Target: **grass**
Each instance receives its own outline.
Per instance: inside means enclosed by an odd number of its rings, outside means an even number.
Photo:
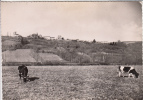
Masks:
[[[2,52],[3,58],[6,64],[10,62],[13,62],[11,63],[15,64],[15,62],[23,62],[27,63],[34,62],[34,63],[38,62],[42,62],[44,63],[49,61],[50,62],[54,62],[52,63],[57,62],[61,62],[64,60],[57,55],[50,53],[37,53],[35,52],[31,49],[18,49],[14,51],[4,51],[3,54]]]
[[[18,75],[18,71],[16,66],[3,66],[2,70],[3,72],[2,79],[3,77],[3,100],[142,100],[143,98],[143,86],[142,81],[143,83],[142,76],[142,67],[140,66],[135,66],[136,69],[140,74],[139,78],[135,79],[134,78],[122,77],[118,77],[117,68],[117,66],[28,66],[29,72],[29,77],[33,78],[33,80],[29,81],[31,82],[23,83],[23,81],[19,79]],[[35,81],[34,79],[36,76]]]
[[[6,51],[2,53],[3,57],[3,59],[7,62],[36,62],[34,58],[33,58],[31,54],[35,53],[30,49],[18,49],[14,51]]]

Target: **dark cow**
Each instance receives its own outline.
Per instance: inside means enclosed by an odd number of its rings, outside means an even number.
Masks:
[[[24,65],[22,65],[18,67],[19,73],[20,80],[22,76],[23,77],[23,81],[26,82],[28,77],[27,74],[28,76],[28,68]]]
[[[139,74],[140,73],[137,73],[134,67],[131,67],[119,66],[119,77],[121,77],[121,74],[124,78],[124,74],[123,76],[124,73],[128,73],[128,77],[134,76],[132,77],[137,78],[138,78]]]

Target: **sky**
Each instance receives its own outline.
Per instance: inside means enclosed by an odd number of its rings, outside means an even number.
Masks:
[[[122,41],[141,41],[142,39],[142,13],[141,4],[138,2],[1,2],[1,31],[2,35],[12,35],[14,31],[23,36],[27,36],[31,34],[36,33],[40,34],[43,36],[49,36],[57,38],[59,34],[60,35],[66,39],[75,39],[91,41],[94,39],[97,41],[110,41],[108,42],[121,40]]]

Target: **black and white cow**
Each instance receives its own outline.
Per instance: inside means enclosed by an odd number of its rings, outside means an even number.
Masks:
[[[128,77],[134,76],[132,77],[137,78],[138,78],[139,74],[140,73],[137,73],[134,67],[131,67],[119,66],[119,77],[123,76],[124,77],[123,73],[124,75],[124,73],[128,73]]]
[[[26,82],[28,78],[27,74],[28,76],[28,68],[24,65],[22,65],[18,67],[19,73],[20,80],[22,76],[23,77],[23,81]]]

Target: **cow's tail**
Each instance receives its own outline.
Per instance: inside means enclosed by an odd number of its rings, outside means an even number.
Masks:
[[[117,70],[119,74],[119,77],[121,77],[121,66],[119,65]]]
[[[121,66],[119,64],[118,69],[118,71],[121,71]]]
[[[20,66],[18,66],[18,70],[20,70]]]

